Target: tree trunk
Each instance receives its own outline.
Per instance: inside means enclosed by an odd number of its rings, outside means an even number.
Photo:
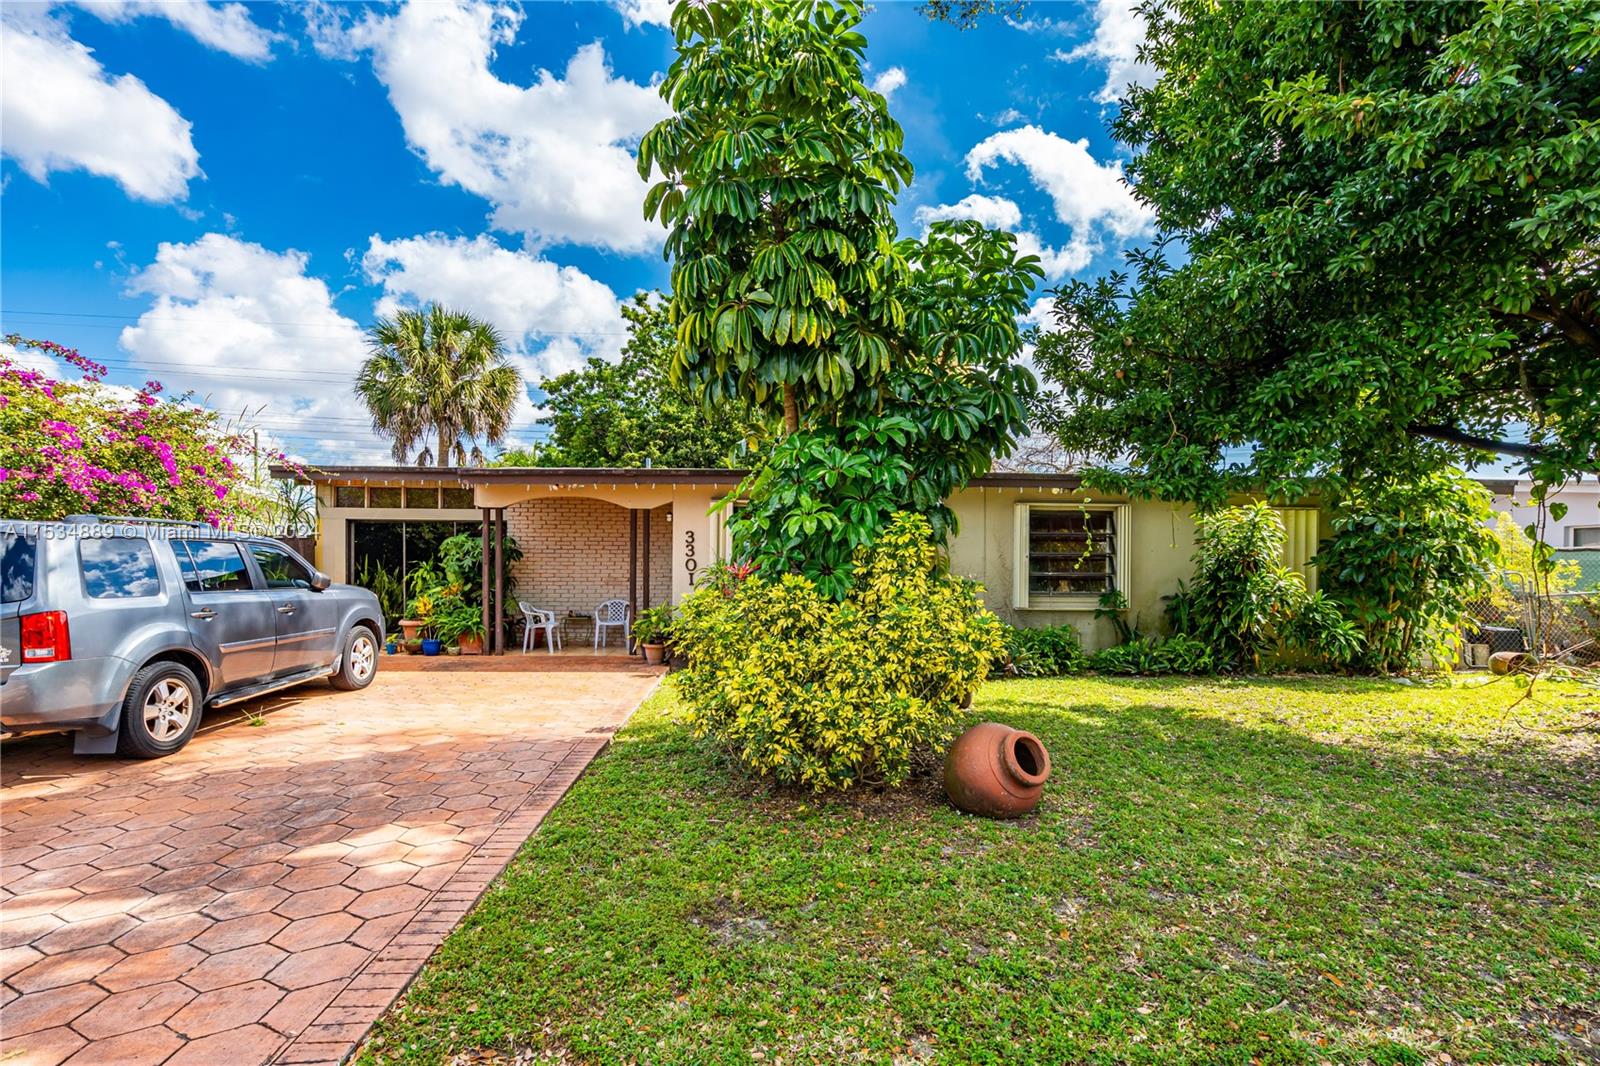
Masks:
[[[798,431],[798,408],[793,385],[785,383],[783,387],[784,421],[786,434],[792,434]]]
[[[440,468],[452,466],[452,456],[454,449],[454,436],[446,424],[440,423],[437,428],[439,437],[439,449],[435,464]]]

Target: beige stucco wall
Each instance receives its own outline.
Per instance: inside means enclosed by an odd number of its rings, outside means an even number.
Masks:
[[[1193,509],[1188,506],[1032,489],[973,487],[960,491],[949,501],[960,525],[948,544],[952,571],[983,584],[986,605],[1007,622],[1020,626],[1073,625],[1087,649],[1096,650],[1116,643],[1115,631],[1109,620],[1096,620],[1088,603],[1080,609],[1032,608],[1019,610],[1013,602],[1019,503],[1062,504],[1068,503],[1127,504],[1126,519],[1118,534],[1126,539],[1126,572],[1121,575],[1121,588],[1129,603],[1129,621],[1148,633],[1159,629],[1165,598],[1176,592],[1179,580],[1189,577],[1194,543]]]

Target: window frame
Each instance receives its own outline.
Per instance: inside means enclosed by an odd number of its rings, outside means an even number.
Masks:
[[[1112,557],[1113,569],[1110,591],[1116,591],[1129,599],[1130,575],[1129,567],[1131,523],[1131,505],[1124,503],[1066,503],[1035,501],[1017,501],[1014,511],[1013,578],[1012,608],[1021,611],[1076,611],[1093,610],[1100,606],[1101,593],[1031,593],[1029,587],[1031,547],[1031,516],[1034,511],[1063,512],[1110,512],[1115,529]]]
[[[195,540],[191,539],[175,539],[171,542],[179,570],[179,576],[188,595],[232,595],[244,592],[262,591],[264,586],[257,584],[257,572],[252,567],[249,554],[239,541],[222,539]],[[190,546],[196,543],[225,545],[233,548],[242,563],[241,572],[248,584],[242,588],[191,588],[189,575],[192,571],[198,583],[201,577],[197,560]],[[183,552],[182,559],[177,556],[180,546]]]
[[[315,591],[310,583],[315,579],[316,570],[286,548],[263,542],[246,542],[246,553],[254,570],[254,577],[260,581],[259,588],[270,593],[298,591],[304,592]],[[307,583],[303,586],[298,584],[280,585],[273,585],[264,566],[256,554],[257,549],[281,554],[285,558],[307,569]]]
[[[1579,544],[1577,534],[1581,532],[1587,533],[1589,532],[1600,533],[1600,525],[1588,524],[1566,526],[1568,543],[1564,547],[1573,548],[1600,548],[1600,540],[1593,544]]]

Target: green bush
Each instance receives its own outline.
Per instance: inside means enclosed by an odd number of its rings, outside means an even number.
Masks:
[[[1330,597],[1360,626],[1365,641],[1361,662],[1372,670],[1389,671],[1417,667],[1425,653],[1438,665],[1454,661],[1456,635],[1466,622],[1473,599],[1489,593],[1487,574],[1501,559],[1502,544],[1487,524],[1492,513],[1488,491],[1458,471],[1448,469],[1414,482],[1380,481],[1350,487],[1333,518],[1334,537],[1322,544],[1317,561]],[[1537,548],[1530,548],[1530,559],[1539,560]]]
[[[1216,672],[1217,666],[1211,646],[1185,634],[1175,634],[1166,638],[1142,636],[1096,653],[1088,658],[1087,665],[1096,672],[1115,674],[1208,674]]]
[[[997,673],[1002,676],[1023,677],[1048,677],[1080,673],[1086,665],[1086,657],[1075,629],[1070,624],[1046,627],[1004,627],[1005,660],[997,665]]]
[[[915,751],[941,748],[955,734],[965,704],[1004,648],[1000,621],[981,604],[978,587],[946,572],[925,517],[896,514],[871,547],[856,549],[847,593],[839,603],[827,596],[807,577],[789,574],[770,580],[745,567],[716,570],[681,605],[674,626],[674,642],[689,664],[679,677],[694,732],[718,741],[748,771],[819,790],[867,783],[902,784],[909,776]]]
[[[1268,504],[1260,502],[1199,514],[1196,519],[1195,571],[1191,584],[1182,587],[1167,608],[1167,617],[1177,635],[1193,638],[1210,649],[1215,670],[1259,670],[1264,655],[1276,654],[1341,664],[1350,662],[1361,650],[1360,633],[1324,596],[1308,592],[1303,577],[1281,563],[1285,537],[1281,518]]]

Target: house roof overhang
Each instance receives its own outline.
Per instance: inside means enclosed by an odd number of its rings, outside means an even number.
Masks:
[[[367,483],[374,481],[396,484],[435,484],[449,481],[465,486],[504,484],[582,485],[603,484],[628,485],[738,485],[748,474],[748,470],[711,468],[491,467],[345,466],[310,466],[300,469],[277,464],[270,468],[275,477],[293,479],[304,484]],[[1077,474],[995,472],[977,477],[968,484],[973,487],[1028,489],[1033,488],[1078,489],[1082,481]]]

